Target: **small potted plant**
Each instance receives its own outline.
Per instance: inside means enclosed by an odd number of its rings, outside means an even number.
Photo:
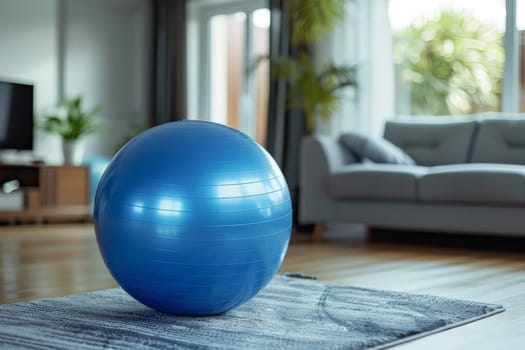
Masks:
[[[39,124],[40,128],[51,133],[58,134],[62,139],[63,155],[65,164],[73,164],[74,151],[79,139],[83,136],[94,132],[98,130],[98,123],[95,117],[101,110],[100,106],[96,106],[88,110],[83,109],[81,96],[70,99],[66,99],[58,106],[57,113],[45,117],[43,121]]]

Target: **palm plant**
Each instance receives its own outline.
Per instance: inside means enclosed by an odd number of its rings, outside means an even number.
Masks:
[[[292,42],[297,45],[310,45],[317,42],[321,39],[331,30],[337,22],[343,19],[344,9],[346,0],[290,0],[288,10],[289,17],[292,21]]]
[[[340,90],[346,87],[357,87],[356,66],[329,64],[319,70],[315,67],[310,54],[311,48],[329,32],[342,17],[346,0],[290,0],[288,10],[289,17],[292,23],[291,34],[291,40],[298,53],[297,57],[283,56],[275,58],[261,57],[258,61],[269,59],[273,79],[284,79],[288,84],[290,91],[287,102],[289,109],[303,109],[305,114],[308,132],[312,132],[316,116],[325,119],[329,119],[336,109],[341,100]]]
[[[307,129],[312,132],[316,116],[326,120],[332,116],[340,103],[341,97],[338,93],[340,89],[351,86],[357,86],[355,75],[355,67],[330,64],[319,71],[315,69],[309,57],[305,55],[300,55],[299,59],[293,59],[289,57],[281,57],[272,61],[274,76],[277,78],[283,78],[288,81],[290,88],[290,93],[288,97],[288,107],[292,109],[296,108],[303,109],[306,117]]]

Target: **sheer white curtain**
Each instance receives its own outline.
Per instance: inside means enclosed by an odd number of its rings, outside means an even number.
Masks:
[[[394,65],[392,53],[392,39],[388,17],[388,0],[349,0],[346,6],[343,22],[335,29],[333,33],[316,48],[316,61],[319,66],[331,62],[338,64],[356,64],[358,68],[358,81],[359,85],[357,89],[350,88],[343,92],[344,98],[338,110],[329,122],[319,122],[316,126],[316,133],[336,135],[347,130],[353,130],[373,136],[381,136],[385,119],[393,116],[395,111],[394,98]]]

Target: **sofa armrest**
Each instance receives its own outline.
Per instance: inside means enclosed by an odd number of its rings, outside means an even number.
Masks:
[[[301,142],[300,159],[300,179],[299,183],[300,187],[299,200],[299,222],[304,224],[317,223],[324,223],[331,220],[333,213],[333,199],[328,192],[327,180],[329,176],[342,166],[349,163],[355,162],[355,158],[339,144],[338,139],[326,136],[305,136]]]

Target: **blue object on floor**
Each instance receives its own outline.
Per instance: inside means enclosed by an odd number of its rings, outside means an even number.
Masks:
[[[90,204],[93,205],[98,184],[105,170],[110,162],[110,158],[103,156],[90,156],[83,161],[83,164],[87,166],[89,170],[90,199]]]
[[[201,121],[179,121],[160,125],[144,132],[133,139],[120,150],[105,171],[97,190],[94,209],[94,220],[98,244],[106,265],[124,290],[139,301],[155,309],[165,312],[190,315],[208,315],[222,313],[249,300],[270,281],[280,266],[287,250],[292,224],[291,201],[286,182],[277,164],[263,148],[245,134],[223,125]]]

